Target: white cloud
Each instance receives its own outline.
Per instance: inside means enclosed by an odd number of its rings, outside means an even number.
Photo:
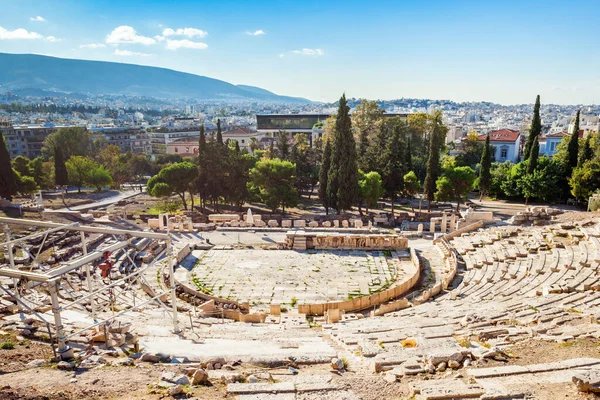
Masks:
[[[208,48],[208,44],[200,42],[195,42],[185,39],[179,40],[175,40],[167,39],[166,44],[166,49],[172,50],[176,50],[180,48],[197,49],[204,49]]]
[[[133,27],[124,25],[116,28],[108,35],[107,34],[106,43],[117,44],[138,44],[151,45],[156,43],[156,40],[152,38],[140,35],[138,35]]]
[[[284,58],[285,54],[284,56],[284,53],[280,53],[279,56],[280,58]]]
[[[6,29],[0,26],[0,40],[24,39],[44,39],[44,37],[38,33],[34,32],[27,31],[26,29],[20,28],[16,29],[12,31]]]
[[[89,49],[105,48],[106,46],[106,45],[101,43],[93,43],[89,44],[84,44],[79,46],[79,48],[91,48]]]
[[[120,56],[139,56],[144,57],[151,56],[151,54],[137,52],[133,52],[128,50],[121,50],[117,48],[114,53],[115,55]]]
[[[193,37],[205,37],[209,34],[207,32],[200,29],[192,28],[181,28],[174,30],[170,28],[163,29],[163,36],[167,37],[170,36],[184,36],[192,38]]]
[[[292,50],[291,52],[295,54],[305,55],[310,56],[321,56],[325,54],[323,50],[318,48],[314,49],[308,48],[304,48],[300,50]]]
[[[55,36],[47,36],[46,39],[47,41],[52,42],[58,42],[62,41],[62,39],[54,37]]]
[[[267,33],[261,29],[254,31],[255,32],[249,31],[245,32],[246,35],[253,36],[265,35]]]
[[[163,36],[157,35],[153,37],[159,42],[161,42],[165,40],[165,37]]]
[[[30,21],[40,22],[42,22],[46,21],[45,18],[44,18],[40,16],[35,16],[37,17],[32,17],[31,16]]]

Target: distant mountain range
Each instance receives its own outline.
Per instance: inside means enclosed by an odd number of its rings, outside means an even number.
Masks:
[[[236,85],[216,79],[163,68],[111,62],[68,59],[29,54],[16,54],[0,53],[0,91],[13,90],[20,93],[43,94],[55,92],[61,92],[99,95],[104,94],[114,94],[163,98],[186,98],[202,100],[250,100],[285,103],[311,103],[308,99],[278,95],[262,88],[244,85]]]

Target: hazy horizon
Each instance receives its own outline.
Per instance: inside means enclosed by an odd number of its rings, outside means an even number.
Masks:
[[[344,92],[350,97],[386,100],[410,98],[473,102],[484,101],[505,105],[532,104],[539,93],[543,104],[596,104],[600,99],[600,56],[595,50],[598,35],[593,31],[600,6],[596,1],[551,1],[541,5],[533,1],[479,2],[474,1],[386,2],[377,5],[354,1],[340,3],[311,1],[298,3],[266,2],[202,2],[181,1],[174,5],[165,1],[149,3],[136,0],[123,3],[110,0],[101,2],[65,0],[59,6],[39,1],[10,1],[3,3],[3,15],[0,19],[0,52],[45,55],[67,58],[128,63],[166,68],[222,80],[230,83],[257,86],[281,95],[304,97],[314,101],[333,102]]]

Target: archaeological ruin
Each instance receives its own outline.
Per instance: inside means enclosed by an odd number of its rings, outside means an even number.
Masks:
[[[517,363],[513,351],[531,343],[566,346],[584,339],[600,339],[598,308],[600,304],[600,224],[597,215],[578,214],[578,219],[562,218],[562,212],[548,207],[531,207],[504,222],[489,212],[471,211],[460,215],[449,211],[395,231],[373,221],[351,220],[306,221],[301,219],[272,220],[257,214],[213,214],[201,226],[189,216],[162,215],[148,219],[146,229],[116,229],[99,214],[88,222],[61,223],[4,217],[0,218],[7,240],[1,244],[0,289],[0,330],[28,340],[49,343],[53,352],[52,361],[72,369],[108,365],[165,365],[155,389],[181,394],[180,387],[221,382],[230,398],[358,398],[353,389],[315,367],[320,365],[341,375],[349,369],[407,390],[409,395],[425,399],[468,398],[527,398],[533,389],[524,384],[531,381],[573,386],[573,390],[597,391],[600,356],[581,353],[560,360]],[[46,360],[32,360],[28,368],[46,365]],[[261,375],[252,365],[260,365],[269,370]],[[252,372],[240,373],[246,364]]]

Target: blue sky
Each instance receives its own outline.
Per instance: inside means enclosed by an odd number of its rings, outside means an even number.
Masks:
[[[280,94],[306,97],[314,100],[333,101],[345,91],[347,96],[386,99],[405,97],[448,99],[459,101],[491,101],[504,104],[531,103],[539,93],[543,103],[587,104],[600,102],[599,0],[545,1],[437,1],[204,1],[0,0],[0,52],[33,53],[62,57],[123,62],[164,67],[220,79],[233,83],[256,85]]]

